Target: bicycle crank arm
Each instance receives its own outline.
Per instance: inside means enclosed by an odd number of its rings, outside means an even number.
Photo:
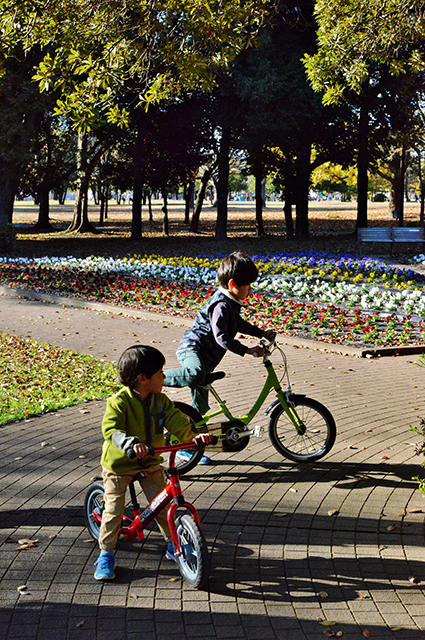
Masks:
[[[248,436],[252,436],[257,438],[262,436],[264,433],[264,428],[260,426],[256,426],[251,429],[247,429],[243,431],[238,431],[234,434],[232,434],[233,439],[237,434],[237,438],[242,438]],[[227,435],[229,434],[224,433],[220,434],[220,438],[225,438],[229,436]]]

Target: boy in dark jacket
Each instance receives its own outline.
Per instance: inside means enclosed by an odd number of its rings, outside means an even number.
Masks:
[[[258,269],[249,255],[243,252],[234,252],[222,260],[218,269],[217,276],[221,286],[199,311],[190,329],[185,332],[178,347],[177,358],[183,368],[165,370],[164,386],[179,387],[189,386],[191,390],[192,404],[202,415],[209,411],[207,388],[198,386],[204,383],[206,375],[214,370],[228,350],[241,356],[258,354],[263,355],[264,349],[259,346],[249,348],[234,337],[240,332],[260,338],[265,337],[269,339],[275,335],[271,330],[265,331],[243,319],[240,315],[243,300],[247,298],[251,290],[251,284],[258,278]],[[179,452],[180,457],[192,455],[187,450]],[[204,456],[200,463],[208,464],[209,460]]]

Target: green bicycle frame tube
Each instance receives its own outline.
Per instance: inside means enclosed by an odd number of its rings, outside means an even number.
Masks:
[[[264,403],[271,390],[275,390],[279,401],[282,407],[287,414],[297,431],[300,432],[303,425],[294,408],[287,402],[285,394],[282,389],[271,361],[265,361],[265,365],[267,369],[267,377],[263,387],[256,401],[248,413],[244,416],[236,417],[232,415],[225,402],[220,397],[216,390],[209,384],[209,389],[219,405],[220,409],[212,412],[205,415],[202,421],[196,424],[197,427],[207,423],[212,419],[220,415],[224,415],[229,420],[237,420],[247,425],[250,423],[257,414]]]

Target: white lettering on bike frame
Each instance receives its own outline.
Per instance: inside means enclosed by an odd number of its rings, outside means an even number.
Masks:
[[[159,493],[143,512],[140,516],[140,521],[142,522],[150,515],[154,513],[157,509],[161,507],[161,505],[165,504],[168,499],[168,493],[165,488],[160,494]]]

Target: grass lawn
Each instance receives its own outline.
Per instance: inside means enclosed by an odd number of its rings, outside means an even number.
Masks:
[[[39,343],[32,340],[4,334],[0,334],[0,425],[86,401],[103,398],[112,394],[120,388],[117,378],[115,366],[110,363],[71,351],[57,348],[45,343]]]

